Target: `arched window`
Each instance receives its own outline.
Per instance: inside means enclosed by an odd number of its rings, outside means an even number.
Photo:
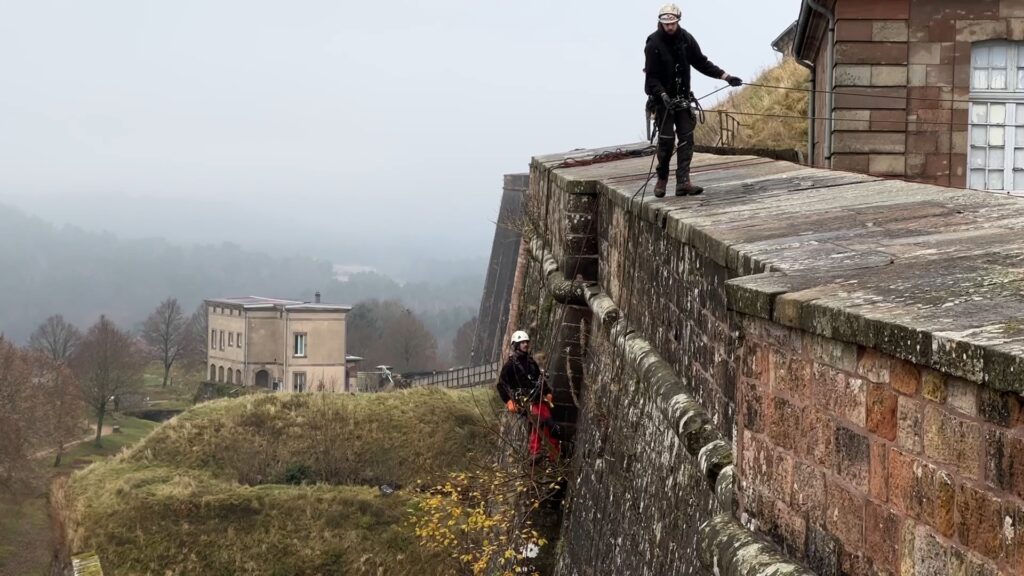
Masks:
[[[224,382],[225,375],[223,366],[222,366],[218,368],[218,382]]]
[[[229,384],[233,384],[234,382],[234,372],[232,369],[228,368],[226,372],[226,377],[228,385]]]
[[[216,367],[213,363],[210,366],[210,373],[209,380],[212,382],[216,381]]]
[[[242,374],[241,370],[236,370],[236,374],[235,383],[240,385],[243,383],[242,378]]]
[[[973,44],[971,51],[971,63],[969,181],[969,187],[976,189],[1024,194],[1024,42],[986,41]]]

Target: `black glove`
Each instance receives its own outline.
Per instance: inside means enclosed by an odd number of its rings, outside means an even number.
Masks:
[[[729,85],[733,87],[738,87],[742,85],[743,81],[739,78],[734,76],[728,75],[726,80]]]
[[[664,92],[662,92],[660,96],[663,103],[666,108],[671,108],[672,106],[672,99]]]

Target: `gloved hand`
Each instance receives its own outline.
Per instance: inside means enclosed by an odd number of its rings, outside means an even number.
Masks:
[[[550,406],[554,407],[553,398],[553,394],[549,393],[545,395],[544,399],[546,403]]]
[[[742,85],[743,81],[739,78],[734,76],[729,75],[725,78],[728,84],[733,87],[738,87]]]
[[[662,92],[660,96],[663,103],[666,108],[671,108],[672,106],[672,99],[664,92]]]
[[[511,399],[507,401],[506,406],[509,412],[517,412],[518,410],[515,401]]]

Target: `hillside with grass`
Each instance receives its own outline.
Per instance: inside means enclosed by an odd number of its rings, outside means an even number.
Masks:
[[[446,559],[419,546],[412,526],[424,488],[471,466],[477,456],[494,450],[494,397],[490,391],[415,390],[373,395],[261,395],[211,402],[192,409],[166,423],[125,453],[77,472],[54,495],[55,506],[63,519],[70,552],[97,551],[108,574],[288,574],[413,575],[447,574]],[[385,483],[399,488],[387,497],[377,487]]]
[[[741,124],[736,131],[734,147],[807,150],[807,130],[808,92],[751,86],[745,86],[730,93],[729,97],[708,108],[706,123],[698,127],[695,137],[697,145],[720,146],[719,114],[710,111],[741,112],[732,116]],[[749,83],[777,87],[807,89],[810,85],[810,72],[791,58],[786,58],[776,66],[763,71]],[[781,118],[777,116],[796,116],[799,118]],[[771,116],[757,116],[763,114]]]

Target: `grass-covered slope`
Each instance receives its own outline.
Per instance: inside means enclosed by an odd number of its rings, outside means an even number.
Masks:
[[[376,395],[262,395],[214,402],[195,408],[160,427],[132,450],[75,474],[55,498],[63,512],[71,552],[96,550],[109,574],[445,574],[444,559],[419,549],[408,520],[417,506],[417,485],[433,483],[448,472],[466,469],[474,456],[495,449],[483,415],[491,413],[491,392],[417,390]],[[391,496],[381,496],[375,485],[388,482],[406,487]]]
[[[754,114],[766,114],[775,116],[759,116],[740,114],[733,115],[742,125],[738,129],[734,146],[740,147],[805,150],[807,145],[807,128],[808,92],[748,86],[730,92],[729,98],[709,108],[716,110],[733,111]],[[777,65],[764,71],[748,82],[762,85],[809,89],[810,72],[791,58],[786,58]],[[714,146],[719,144],[719,114],[708,111],[706,124],[699,127],[695,135],[697,144]],[[780,118],[776,116],[794,116],[799,118]]]

